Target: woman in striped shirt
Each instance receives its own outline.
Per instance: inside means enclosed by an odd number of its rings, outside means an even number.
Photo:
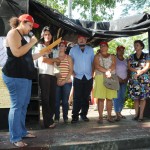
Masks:
[[[62,41],[59,45],[59,58],[61,61],[59,65],[60,71],[61,76],[57,79],[56,97],[56,99],[55,120],[57,122],[59,122],[60,116],[60,101],[62,100],[63,117],[64,123],[67,123],[68,121],[68,107],[69,109],[68,101],[72,84],[71,76],[73,71],[73,65],[72,60],[70,56],[65,54],[65,52],[67,44],[65,41]]]

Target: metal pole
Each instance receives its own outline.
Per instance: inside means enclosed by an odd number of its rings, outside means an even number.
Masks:
[[[27,0],[27,13],[29,13],[29,0]]]
[[[90,0],[90,15],[89,18],[90,16],[90,21],[92,21],[92,0]]]
[[[72,18],[72,0],[68,0],[68,18]]]
[[[150,29],[148,32],[148,43],[149,53],[150,55]]]

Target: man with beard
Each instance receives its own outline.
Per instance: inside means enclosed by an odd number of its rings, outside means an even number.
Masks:
[[[78,35],[78,44],[71,48],[70,53],[69,53],[72,58],[73,62],[74,79],[73,82],[74,91],[73,98],[73,106],[72,115],[72,119],[71,123],[77,123],[79,119],[79,114],[83,121],[89,121],[89,118],[88,120],[87,115],[89,107],[89,96],[91,92],[93,83],[92,70],[94,56],[94,52],[92,47],[86,45],[87,39],[87,37],[80,35]],[[79,113],[80,111],[80,115]]]

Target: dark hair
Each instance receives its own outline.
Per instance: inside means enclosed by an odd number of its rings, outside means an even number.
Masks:
[[[143,42],[144,41],[139,40],[135,40],[134,43],[134,44],[138,43],[142,46],[143,50],[145,46]]]
[[[17,28],[20,23],[20,22],[17,17],[12,17],[9,21],[9,26],[10,24],[11,28]]]
[[[52,36],[53,38],[53,36],[50,30],[50,27],[46,26],[42,29],[41,36],[41,42],[39,43],[44,43],[44,35],[45,31],[49,31]],[[51,39],[50,43],[51,45],[52,41]]]
[[[50,27],[46,26],[42,29],[41,36],[42,39],[44,37],[44,33],[45,31],[49,31],[52,36],[53,36],[50,30]]]

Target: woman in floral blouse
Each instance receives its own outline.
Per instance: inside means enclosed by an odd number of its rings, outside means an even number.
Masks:
[[[128,63],[129,70],[131,71],[130,75],[129,84],[129,96],[134,100],[135,114],[135,118],[134,116],[133,120],[143,121],[143,114],[146,102],[145,98],[150,97],[150,77],[148,73],[149,65],[149,55],[147,54],[142,52],[142,49],[144,49],[144,45],[142,41],[140,40],[136,40],[135,42],[134,40],[134,45],[135,53],[131,55],[130,55]]]

